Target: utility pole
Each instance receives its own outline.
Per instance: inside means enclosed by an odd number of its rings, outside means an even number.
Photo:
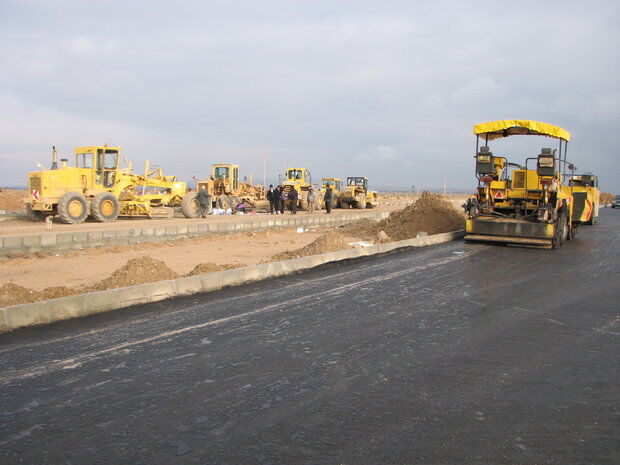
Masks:
[[[443,194],[446,195],[447,193],[447,170],[444,170],[444,183]]]
[[[263,149],[263,186],[265,189],[266,185],[266,146],[264,146]]]

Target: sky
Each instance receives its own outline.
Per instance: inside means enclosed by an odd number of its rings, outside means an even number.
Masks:
[[[0,185],[26,185],[28,172],[36,169],[36,162],[50,165],[52,144],[70,160],[75,146],[117,144],[138,171],[146,160],[183,180],[207,177],[212,163],[237,163],[243,176],[253,173],[254,182],[274,182],[287,166],[309,167],[315,182],[322,177],[367,176],[375,189],[441,188],[445,175],[449,189],[474,189],[475,123],[504,119],[530,119],[559,125],[572,133],[567,156],[580,170],[597,173],[603,191],[620,193],[618,138],[620,131],[620,2],[614,1],[345,1],[233,1],[120,1],[0,1]],[[515,136],[490,143],[492,151],[517,163],[538,154],[542,147],[557,147],[554,139],[532,136]]]

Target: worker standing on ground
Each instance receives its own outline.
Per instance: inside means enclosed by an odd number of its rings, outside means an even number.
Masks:
[[[288,197],[290,204],[290,209],[292,214],[296,214],[297,212],[297,208],[298,194],[296,189],[292,188],[289,193]]]
[[[270,185],[266,195],[270,205],[270,214],[275,214],[277,209],[276,198],[276,191],[274,191],[273,185]]]
[[[313,214],[315,209],[316,195],[312,185],[311,187],[310,185],[307,197],[308,205],[308,214]]]
[[[326,213],[329,214],[331,213],[332,203],[332,188],[328,185],[326,188],[324,198],[326,210]]]
[[[280,197],[279,195],[280,203],[280,214],[284,214],[285,207],[288,195],[283,186],[281,184],[280,189]]]
[[[199,209],[201,218],[206,218],[207,214],[211,213],[212,199],[211,195],[209,194],[204,185],[202,185],[197,195],[197,199],[199,203]]]

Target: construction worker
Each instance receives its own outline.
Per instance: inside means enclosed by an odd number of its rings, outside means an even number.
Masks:
[[[332,190],[331,186],[328,185],[326,188],[324,198],[326,210],[326,213],[329,214],[331,213],[332,203]]]
[[[277,194],[274,190],[273,185],[270,185],[266,195],[268,202],[269,200],[270,208],[270,214],[275,214],[278,207],[277,206],[277,197],[276,199]]]
[[[202,185],[197,195],[197,199],[199,203],[199,212],[201,217],[206,219],[206,214],[211,213],[212,203],[212,196],[208,192],[205,187],[205,185]]]
[[[280,189],[280,193],[279,197],[280,201],[280,214],[284,214],[285,206],[288,196],[286,191],[285,191],[283,186],[281,184]]]
[[[316,198],[316,194],[313,188],[314,187],[310,185],[307,198],[308,204],[308,214],[313,214],[315,209]]]
[[[290,204],[290,209],[292,214],[296,214],[297,212],[298,193],[296,189],[292,188],[289,193],[288,197]]]

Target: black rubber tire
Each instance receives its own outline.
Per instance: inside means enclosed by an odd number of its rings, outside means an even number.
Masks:
[[[88,204],[83,194],[76,192],[70,192],[63,195],[58,201],[57,206],[58,217],[64,222],[68,224],[76,224],[83,223],[88,216],[89,211]]]
[[[566,211],[562,208],[559,212],[554,235],[552,242],[553,249],[559,249],[563,244],[567,238],[570,233],[568,230],[568,219],[566,215]]]
[[[183,215],[187,218],[197,218],[200,214],[199,204],[196,192],[189,192],[184,195],[181,204],[181,208]]]
[[[120,205],[118,200],[111,192],[104,192],[96,195],[91,202],[91,215],[96,221],[104,223],[114,221],[118,218],[120,210]]]
[[[42,212],[37,210],[33,210],[30,205],[31,204],[26,204],[26,212],[28,219],[32,221],[37,222],[45,221],[45,216]]]

